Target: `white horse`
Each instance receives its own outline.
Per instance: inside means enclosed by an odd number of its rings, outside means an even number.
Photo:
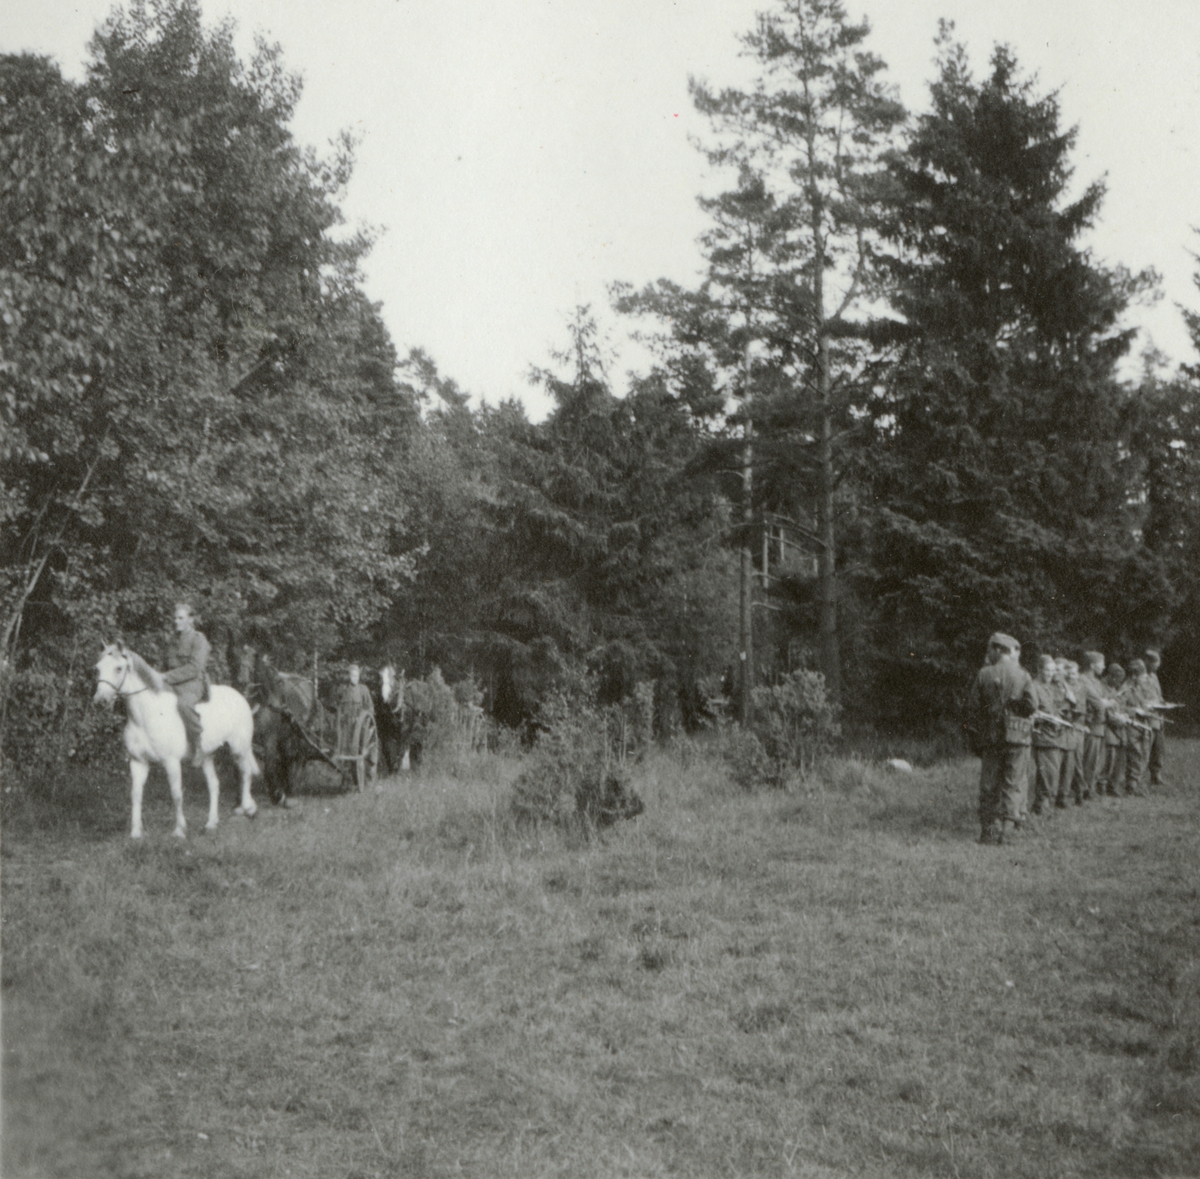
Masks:
[[[128,717],[123,737],[129,760],[132,786],[132,838],[142,838],[142,797],[151,762],[164,765],[176,811],[175,837],[184,838],[187,831],[183,808],[181,763],[187,752],[187,736],[176,695],[158,672],[123,644],[106,645],[96,666],[98,681],[94,701],[112,704],[118,696],[125,701]],[[241,803],[233,813],[252,817],[258,810],[250,791],[252,777],[260,772],[252,751],[253,715],[245,698],[230,686],[212,685],[208,700],[195,706],[201,722],[201,748],[210,804],[206,830],[215,830],[218,824],[219,782],[211,756],[226,743],[239,764],[241,779]]]

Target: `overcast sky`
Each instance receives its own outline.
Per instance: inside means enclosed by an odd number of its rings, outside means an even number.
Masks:
[[[356,174],[342,207],[351,219],[383,230],[367,265],[367,292],[378,301],[400,352],[419,344],[468,391],[490,400],[520,395],[536,416],[546,407],[526,381],[527,371],[565,343],[565,326],[576,304],[590,303],[619,347],[625,327],[606,307],[611,281],[694,280],[701,264],[695,241],[703,226],[695,194],[714,185],[690,140],[707,129],[688,104],[689,74],[719,86],[744,76],[736,35],[750,28],[758,0],[201,0],[207,21],[233,15],[246,54],[257,30],[282,44],[286,63],[306,81],[293,129],[299,141],[323,148],[341,128],[361,136]],[[1191,0],[875,0],[868,5],[850,2],[848,12],[871,19],[873,47],[911,110],[926,108],[938,17],[953,19],[980,75],[996,42],[1008,43],[1045,89],[1058,89],[1065,122],[1080,125],[1075,161],[1078,187],[1105,175],[1109,189],[1100,224],[1086,243],[1103,262],[1161,271],[1164,295],[1156,308],[1135,308],[1128,320],[1175,362],[1193,359],[1175,304],[1200,307],[1191,279],[1200,218],[1200,1]],[[90,34],[111,8],[109,0],[2,0],[0,50],[50,54],[69,76],[80,77]],[[640,361],[635,351],[623,350],[614,377]]]

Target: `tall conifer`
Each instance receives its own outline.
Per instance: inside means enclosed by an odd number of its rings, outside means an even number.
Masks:
[[[948,704],[946,691],[975,662],[981,634],[997,627],[1046,644],[1105,639],[1127,579],[1136,576],[1135,517],[1125,499],[1129,475],[1123,464],[1127,397],[1116,381],[1115,367],[1133,337],[1118,321],[1132,294],[1154,279],[1103,267],[1079,243],[1103,201],[1100,181],[1069,198],[1074,129],[1063,130],[1056,95],[1039,95],[1006,47],[995,49],[987,78],[977,82],[949,24],[942,26],[931,110],[917,119],[906,149],[892,164],[897,186],[890,234],[896,244],[894,302],[913,333],[874,403],[877,449],[872,562],[883,698],[926,712]]]

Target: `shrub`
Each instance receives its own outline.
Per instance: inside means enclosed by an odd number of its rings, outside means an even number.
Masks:
[[[733,781],[744,790],[751,790],[772,780],[773,767],[760,739],[752,729],[746,729],[735,723],[722,728],[719,746],[722,758],[728,767]]]
[[[777,787],[786,787],[794,774],[803,780],[830,751],[840,732],[836,708],[826,696],[824,678],[819,672],[802,670],[784,675],[777,685],[753,688],[754,728],[770,765],[768,780]]]
[[[415,760],[431,756],[435,757],[456,747],[459,734],[458,725],[459,706],[453,689],[446,684],[439,668],[434,667],[423,680],[415,679],[406,681],[404,685],[404,704],[411,726],[410,741]]]
[[[93,707],[90,698],[92,684],[87,676],[72,680],[64,673],[53,673],[38,666],[10,673],[4,683],[3,731],[0,746],[0,774],[6,786],[34,790],[45,798],[53,798],[58,780],[76,768],[88,768],[99,776],[116,775],[124,769],[125,759],[121,736],[124,719],[121,708]]]
[[[587,830],[609,826],[620,818],[633,817],[645,808],[629,785],[628,772],[613,746],[623,744],[628,736],[625,728],[613,722],[620,718],[620,709],[603,709],[596,706],[594,684],[587,681],[555,692],[538,707],[538,737],[527,764],[513,785],[512,808],[519,821],[536,824],[547,823],[567,829]]]

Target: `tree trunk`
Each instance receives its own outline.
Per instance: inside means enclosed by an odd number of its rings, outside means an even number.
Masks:
[[[818,567],[819,615],[819,658],[827,692],[833,704],[840,703],[841,691],[840,657],[837,628],[836,542],[834,520],[834,474],[832,432],[832,382],[828,339],[826,332],[824,277],[826,259],[821,196],[814,189],[811,209],[814,250],[813,271],[817,362],[818,404],[820,420],[817,509],[819,544]],[[815,154],[810,139],[810,158]]]
[[[818,531],[820,540],[818,566],[819,596],[819,656],[828,694],[833,703],[839,703],[841,696],[840,654],[838,637],[836,559],[834,515],[834,474],[830,396],[831,379],[827,338],[822,333],[818,346],[821,431],[819,452]]]
[[[738,718],[741,724],[746,725],[751,717],[750,697],[753,686],[753,631],[752,608],[754,571],[751,544],[751,532],[753,520],[752,485],[752,450],[753,426],[748,417],[745,426],[742,474],[743,509],[742,513],[743,535],[740,550],[740,561],[739,690]]]

